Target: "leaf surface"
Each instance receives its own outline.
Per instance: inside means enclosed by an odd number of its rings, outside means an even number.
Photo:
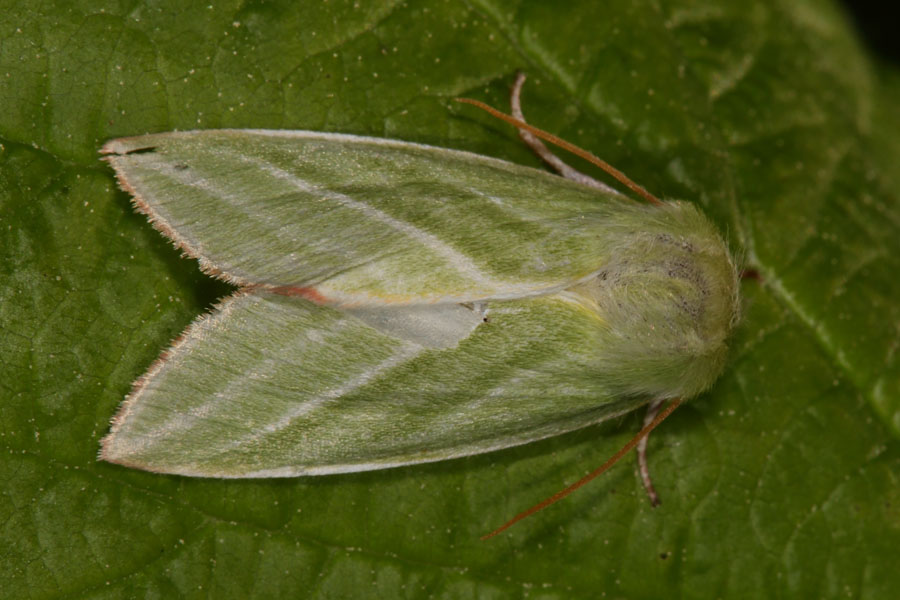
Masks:
[[[900,79],[894,66],[878,66],[866,55],[836,4],[821,0],[575,3],[564,10],[544,1],[448,3],[424,1],[400,3],[5,3],[0,9],[0,266],[0,477],[0,590],[10,598],[230,597],[651,598],[893,597],[900,583],[895,559],[900,542],[900,359],[898,355],[900,240],[898,106]],[[465,150],[539,167],[511,129],[450,104],[450,98],[469,95],[503,108],[516,68],[529,74],[522,100],[529,121],[595,152],[659,196],[697,201],[762,280],[744,280],[744,316],[726,372],[712,391],[677,411],[650,439],[651,467],[663,504],[652,510],[628,461],[580,492],[485,545],[477,537],[600,463],[637,430],[640,415],[506,451],[406,468],[314,478],[257,481],[202,480],[144,473],[96,461],[97,446],[130,384],[189,323],[232,289],[208,279],[135,213],[96,151],[107,139],[182,129],[237,127],[319,130],[386,137]]]

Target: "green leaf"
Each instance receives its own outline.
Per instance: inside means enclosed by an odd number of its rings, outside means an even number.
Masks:
[[[432,597],[646,598],[893,597],[900,582],[895,556],[900,540],[900,279],[900,197],[898,187],[900,77],[895,69],[872,64],[835,4],[822,0],[576,3],[563,10],[548,2],[331,2],[323,3],[5,3],[0,10],[0,333],[0,596],[13,598],[98,597]],[[599,464],[637,430],[641,415],[502,452],[414,467],[316,478],[226,481],[149,474],[95,461],[98,443],[129,386],[185,326],[231,288],[210,280],[134,213],[96,151],[109,138],[178,129],[233,127],[309,129],[381,136],[473,151],[535,166],[538,162],[507,127],[449,99],[474,96],[503,108],[517,68],[527,71],[523,108],[530,121],[595,152],[658,195],[698,201],[761,279],[743,281],[745,313],[726,372],[711,392],[680,408],[650,439],[650,461],[662,506],[651,509],[630,459],[571,497],[486,543],[476,538]]]

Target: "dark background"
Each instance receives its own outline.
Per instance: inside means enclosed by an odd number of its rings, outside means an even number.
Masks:
[[[883,60],[896,63],[900,61],[900,18],[898,18],[898,4],[885,0],[844,0],[844,5],[855,21],[864,41],[874,53]]]

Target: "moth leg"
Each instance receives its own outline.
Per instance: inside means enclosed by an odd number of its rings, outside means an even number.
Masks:
[[[617,190],[571,167],[547,148],[543,142],[531,133],[525,130],[519,129],[520,139],[540,158],[562,176],[588,186],[596,188],[608,193],[621,194]],[[511,91],[510,103],[512,116],[526,123],[521,109],[520,92],[526,78],[524,72],[519,72]]]
[[[651,480],[646,453],[649,435],[641,439],[636,448],[640,476],[651,503],[654,507],[660,504],[659,498]],[[661,398],[650,402],[642,426],[646,426],[654,420],[664,402]]]

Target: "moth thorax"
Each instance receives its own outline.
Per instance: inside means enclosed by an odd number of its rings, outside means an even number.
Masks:
[[[683,236],[656,232],[636,235],[597,276],[571,290],[584,297],[600,318],[597,332],[598,364],[618,394],[690,398],[707,389],[722,371],[727,351],[727,339],[737,320],[738,308],[736,271],[725,244],[716,234]]]

